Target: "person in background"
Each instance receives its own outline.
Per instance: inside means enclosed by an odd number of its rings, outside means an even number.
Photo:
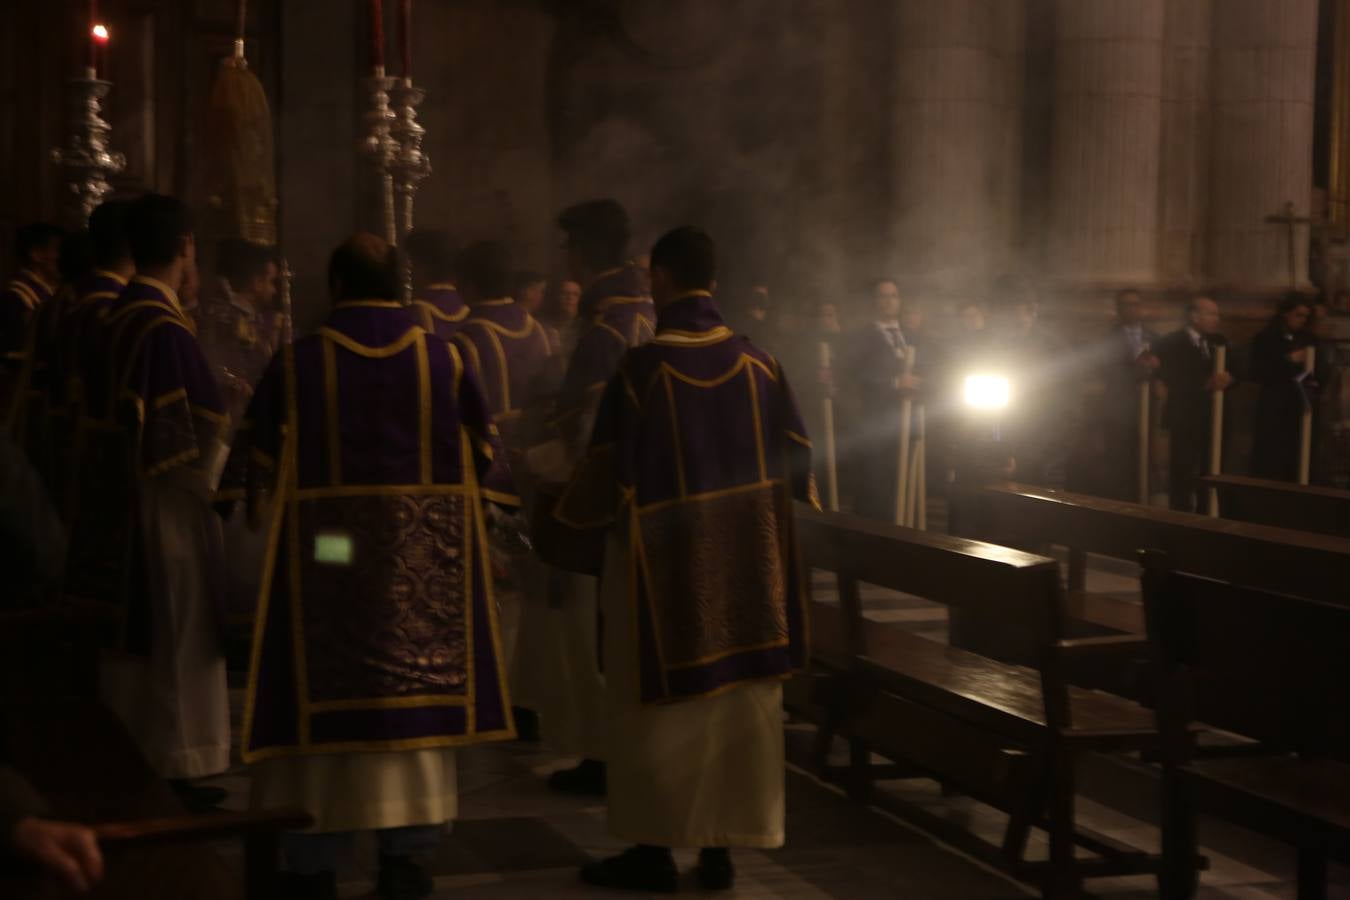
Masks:
[[[199,336],[202,349],[215,373],[233,425],[240,421],[253,389],[278,346],[281,336],[276,330],[271,312],[276,302],[279,272],[274,249],[240,239],[228,239],[220,242],[217,251],[218,281],[202,309]]]
[[[1157,373],[1168,390],[1162,425],[1170,432],[1169,501],[1172,509],[1189,512],[1197,511],[1197,482],[1208,463],[1212,415],[1211,397],[1216,392],[1224,392],[1235,382],[1230,372],[1216,373],[1214,365],[1215,349],[1228,343],[1219,331],[1220,311],[1214,299],[1198,295],[1186,305],[1184,327],[1159,339],[1153,349],[1159,364]]]
[[[1095,422],[1100,448],[1098,455],[1101,465],[1100,490],[1110,498],[1138,501],[1138,470],[1140,406],[1140,385],[1148,383],[1160,364],[1152,349],[1159,337],[1144,323],[1142,301],[1137,290],[1125,289],[1117,293],[1115,299],[1116,320],[1103,341],[1099,363],[1104,393],[1093,405],[1088,421]]]
[[[404,250],[411,266],[414,288],[413,312],[422,327],[442,340],[449,341],[468,317],[469,312],[454,283],[454,261],[457,250],[446,233],[435,229],[416,228],[404,240]]]
[[[919,370],[907,371],[907,362],[914,348],[901,326],[902,299],[897,283],[891,278],[880,278],[872,285],[873,318],[856,331],[847,342],[841,374],[846,373],[846,387],[852,394],[856,411],[846,455],[857,478],[852,491],[857,514],[881,521],[896,521],[897,483],[901,427],[902,400],[916,396],[921,384]],[[915,356],[916,364],[923,357]]]
[[[1251,473],[1254,477],[1293,482],[1298,479],[1301,422],[1304,411],[1316,407],[1316,375],[1309,376],[1305,370],[1308,348],[1315,345],[1315,338],[1309,326],[1312,309],[1309,299],[1297,293],[1290,293],[1280,302],[1277,312],[1253,340],[1249,362],[1250,376],[1260,387],[1253,430]]]
[[[1017,479],[1032,484],[1050,484],[1063,468],[1065,435],[1072,433],[1065,420],[1073,412],[1061,406],[1057,388],[1068,376],[1055,342],[1041,323],[1039,305],[1029,286],[1007,279],[1000,287],[1009,306],[1008,326],[998,349],[1016,393],[1016,402],[1010,405],[1005,427],[1017,465]]]
[[[59,227],[45,223],[33,223],[20,228],[15,236],[14,252],[17,270],[0,294],[0,424],[7,424],[16,402],[22,402],[22,397],[16,397],[26,360],[29,327],[40,308],[55,296],[60,277],[60,254],[63,232]]]

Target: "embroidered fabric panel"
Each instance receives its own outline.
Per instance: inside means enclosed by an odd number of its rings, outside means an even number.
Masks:
[[[378,700],[428,694],[467,695],[469,686],[468,603],[466,586],[467,510],[465,496],[454,494],[415,496],[387,494],[348,497],[326,497],[299,501],[299,555],[305,642],[304,651],[311,702]],[[348,563],[316,562],[316,540],[322,536],[349,542],[351,555]]]
[[[788,643],[787,608],[788,534],[783,525],[790,515],[784,490],[771,484],[714,496],[705,496],[639,515],[643,583],[651,604],[662,663],[668,669],[707,663],[740,652]]]

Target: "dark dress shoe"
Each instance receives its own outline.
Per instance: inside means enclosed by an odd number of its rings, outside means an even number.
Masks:
[[[582,881],[593,886],[634,891],[658,893],[672,893],[677,891],[679,878],[672,854],[669,848],[638,846],[629,849],[617,856],[583,866],[581,873]]]
[[[540,737],[539,716],[532,710],[520,707],[513,707],[513,715],[516,727],[518,741],[526,743],[539,743]]]
[[[430,895],[434,889],[434,881],[424,868],[408,856],[380,854],[377,893],[385,900],[419,900]]]
[[[575,768],[556,771],[548,778],[548,786],[555,791],[571,794],[602,797],[606,795],[606,765],[602,762],[585,758]]]
[[[729,890],[735,885],[735,870],[728,848],[704,848],[700,853],[697,873],[700,887],[705,890]]]
[[[279,900],[337,900],[336,872],[331,872],[305,875],[289,872],[281,872],[278,877],[277,883]]]
[[[199,813],[215,811],[228,797],[228,793],[225,789],[214,786],[198,784],[185,780],[170,780],[169,785],[189,812]]]

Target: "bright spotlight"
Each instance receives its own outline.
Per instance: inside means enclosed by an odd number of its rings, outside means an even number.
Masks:
[[[101,23],[93,26],[91,30],[93,37],[100,43],[107,43],[110,38],[110,32],[107,26]]]
[[[1007,378],[998,375],[968,375],[964,382],[964,400],[966,405],[974,409],[987,410],[997,410],[1006,408],[1010,401],[1010,384]]]

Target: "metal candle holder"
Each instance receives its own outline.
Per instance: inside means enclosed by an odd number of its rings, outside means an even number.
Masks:
[[[109,179],[124,170],[126,163],[124,154],[109,150],[108,140],[111,129],[102,116],[102,104],[112,87],[111,82],[98,78],[94,69],[85,69],[84,77],[69,80],[67,84],[70,103],[67,140],[64,146],[53,149],[51,158],[63,169],[69,196],[69,215],[74,224],[84,228],[92,212],[112,189]]]
[[[429,157],[421,150],[426,131],[417,121],[417,107],[426,97],[425,91],[413,86],[410,79],[403,79],[394,92],[396,118],[391,133],[398,146],[392,167],[400,205],[398,220],[400,236],[406,235],[414,226],[414,199],[419,183],[432,173]]]
[[[397,116],[390,106],[390,92],[396,79],[386,76],[382,67],[376,67],[373,74],[365,80],[369,101],[368,110],[363,117],[368,131],[359,144],[359,149],[370,158],[380,184],[382,226],[384,239],[392,245],[397,243],[393,170],[394,161],[399,152],[399,146],[391,133]]]

